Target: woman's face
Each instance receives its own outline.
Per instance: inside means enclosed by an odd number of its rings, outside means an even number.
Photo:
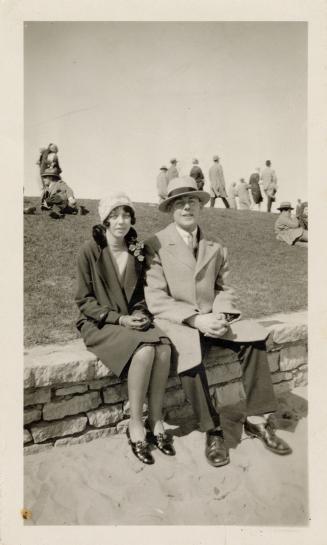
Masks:
[[[109,224],[108,230],[110,234],[116,238],[121,239],[125,237],[129,231],[131,227],[131,214],[122,207],[117,207],[112,210],[108,218]]]

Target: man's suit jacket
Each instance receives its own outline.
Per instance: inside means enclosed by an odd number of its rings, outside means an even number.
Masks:
[[[202,361],[199,331],[185,324],[186,319],[198,313],[204,314],[212,311],[213,304],[216,299],[217,312],[241,314],[233,305],[234,297],[233,292],[226,284],[226,278],[228,274],[227,253],[226,248],[222,244],[209,240],[200,232],[197,255],[196,259],[177,231],[174,222],[145,242],[147,270],[146,274],[145,297],[149,310],[155,317],[155,322],[167,335],[172,340],[175,350],[173,361],[177,364],[177,371],[180,373],[197,365]]]

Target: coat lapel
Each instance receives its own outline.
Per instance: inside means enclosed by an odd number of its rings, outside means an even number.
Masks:
[[[169,239],[166,247],[169,252],[172,253],[177,261],[180,261],[193,270],[195,269],[196,261],[195,257],[180,236],[177,231],[175,224],[171,224],[170,228],[171,227],[169,235]]]
[[[195,276],[197,276],[202,269],[203,269],[216,253],[217,249],[217,245],[213,241],[207,240],[203,237],[201,230],[200,235],[198,247],[198,252],[195,270]]]
[[[106,248],[100,250],[99,256],[96,262],[96,267],[99,274],[108,291],[108,292],[112,294],[112,298],[116,301],[122,313],[128,314],[128,308],[126,298],[120,285],[115,268],[112,262],[109,250],[106,246]]]
[[[124,280],[124,289],[128,303],[130,301],[136,286],[139,274],[138,267],[137,268],[138,263],[134,257],[129,254]]]

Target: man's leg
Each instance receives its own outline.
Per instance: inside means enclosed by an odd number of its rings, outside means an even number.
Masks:
[[[56,194],[51,197],[49,197],[46,201],[47,205],[53,210],[49,214],[52,218],[57,219],[64,216],[64,209],[67,207],[68,203],[67,199],[63,199],[59,194]]]
[[[210,197],[210,207],[214,207],[215,205],[215,201],[216,197]]]
[[[180,374],[181,383],[187,400],[190,402],[198,422],[200,431],[206,432],[220,426],[220,418],[213,404],[210,396],[209,387],[204,366],[201,362],[201,364],[191,369]]]
[[[247,401],[247,407],[246,411],[247,417],[244,426],[245,431],[249,435],[261,439],[266,447],[273,452],[279,454],[287,454],[291,453],[290,447],[281,439],[276,436],[274,430],[269,426],[268,419],[269,414],[277,409],[277,401],[274,393],[268,361],[266,352],[265,343],[259,343],[251,344],[241,346],[238,356],[242,369],[242,379]]]
[[[206,447],[205,452],[208,462],[215,467],[219,467],[229,463],[229,458],[228,451],[225,445],[222,431],[220,425],[220,418],[213,404],[210,396],[209,387],[205,371],[203,363],[187,371],[180,374],[182,386],[186,396],[192,407],[198,422],[200,431],[206,432]]]
[[[226,208],[230,208],[230,206],[228,201],[225,197],[221,197],[224,204]]]
[[[267,196],[267,212],[271,212],[271,210],[272,202],[273,202],[270,196],[268,194]]]

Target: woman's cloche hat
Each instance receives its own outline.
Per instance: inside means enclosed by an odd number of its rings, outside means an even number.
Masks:
[[[167,212],[167,209],[170,203],[174,201],[176,198],[191,195],[198,198],[204,205],[210,200],[210,194],[204,191],[198,189],[195,181],[192,177],[186,176],[181,176],[183,177],[174,178],[169,182],[167,190],[168,196],[163,202],[159,204],[159,210],[163,212]]]
[[[294,209],[289,201],[285,201],[281,202],[279,208],[278,206],[277,210],[294,210]]]
[[[107,196],[101,199],[99,203],[98,210],[99,215],[102,223],[104,223],[113,209],[120,206],[127,206],[131,208],[135,213],[135,208],[129,197],[125,193],[121,192],[117,192]]]

